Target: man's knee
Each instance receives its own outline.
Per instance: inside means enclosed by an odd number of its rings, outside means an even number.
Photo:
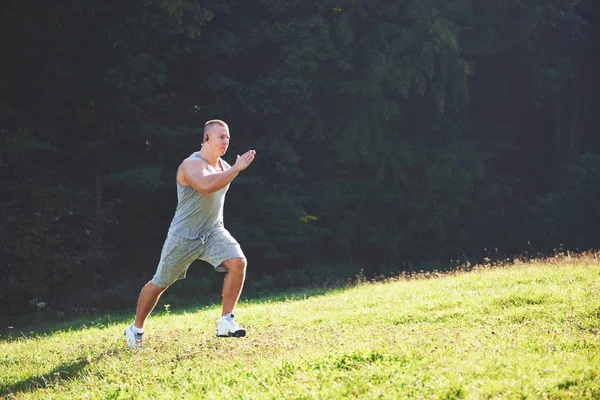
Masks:
[[[161,293],[165,291],[170,285],[168,284],[160,283],[162,284],[158,285],[151,280],[145,286],[146,289],[153,291],[151,292],[156,292]]]
[[[228,272],[244,272],[247,266],[247,260],[244,258],[234,258],[223,262],[224,263],[222,265],[226,268]]]

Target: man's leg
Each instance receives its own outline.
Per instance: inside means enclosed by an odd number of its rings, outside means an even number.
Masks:
[[[167,288],[165,287],[160,287],[154,284],[150,281],[142,289],[138,300],[136,316],[134,326],[139,329],[143,329],[146,320],[149,315],[156,305],[161,295]]]
[[[224,261],[222,264],[228,271],[224,279],[224,282],[222,294],[222,317],[233,312],[238,301],[244,284],[247,262],[245,258],[234,258]]]
[[[150,281],[142,289],[138,300],[136,316],[134,323],[125,329],[125,335],[127,339],[127,344],[130,349],[137,348],[142,345],[144,329],[144,324],[147,317],[156,305],[161,294],[165,291],[166,287],[160,287],[154,284]]]

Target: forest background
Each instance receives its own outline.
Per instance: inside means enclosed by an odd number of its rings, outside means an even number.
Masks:
[[[425,269],[446,269],[471,263],[563,251],[581,251],[597,247],[600,234],[600,123],[597,109],[600,99],[600,2],[593,0],[245,0],[137,0],[133,1],[37,0],[26,2],[11,0],[0,6],[2,74],[0,94],[0,316],[8,317],[46,310],[56,314],[133,307],[141,286],[153,275],[176,203],[174,175],[181,160],[200,148],[204,121],[219,117],[230,124],[231,144],[226,161],[251,148],[258,150],[254,164],[234,181],[227,195],[225,223],[249,257],[247,295],[364,277],[385,276]],[[191,267],[188,280],[173,286],[169,301],[194,301],[219,293],[219,277],[206,263]]]

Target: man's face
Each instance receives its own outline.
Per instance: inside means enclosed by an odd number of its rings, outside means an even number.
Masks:
[[[208,145],[210,149],[221,156],[225,154],[227,150],[229,143],[230,137],[229,133],[228,128],[224,127],[220,125],[218,125],[211,128],[207,133],[209,140],[204,143],[205,146]]]

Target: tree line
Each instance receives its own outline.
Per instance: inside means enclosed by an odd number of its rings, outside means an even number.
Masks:
[[[593,0],[508,0],[501,2],[454,0],[253,0],[247,1],[135,0],[130,2],[66,0],[18,2],[3,2],[1,17],[3,78],[0,82],[0,273],[0,302],[5,316],[35,310],[38,303],[99,308],[117,307],[137,296],[140,285],[152,277],[176,202],[174,176],[181,160],[200,148],[202,123],[216,117],[229,123],[232,140],[226,161],[251,148],[258,150],[255,163],[230,187],[224,221],[249,256],[249,272],[265,289],[281,287],[286,279],[297,285],[354,274],[357,268],[365,275],[397,273],[425,264],[442,265],[523,254],[547,254],[559,249],[589,249],[597,245],[600,223],[596,203],[600,193],[599,120],[594,107],[600,99],[600,4]]]

